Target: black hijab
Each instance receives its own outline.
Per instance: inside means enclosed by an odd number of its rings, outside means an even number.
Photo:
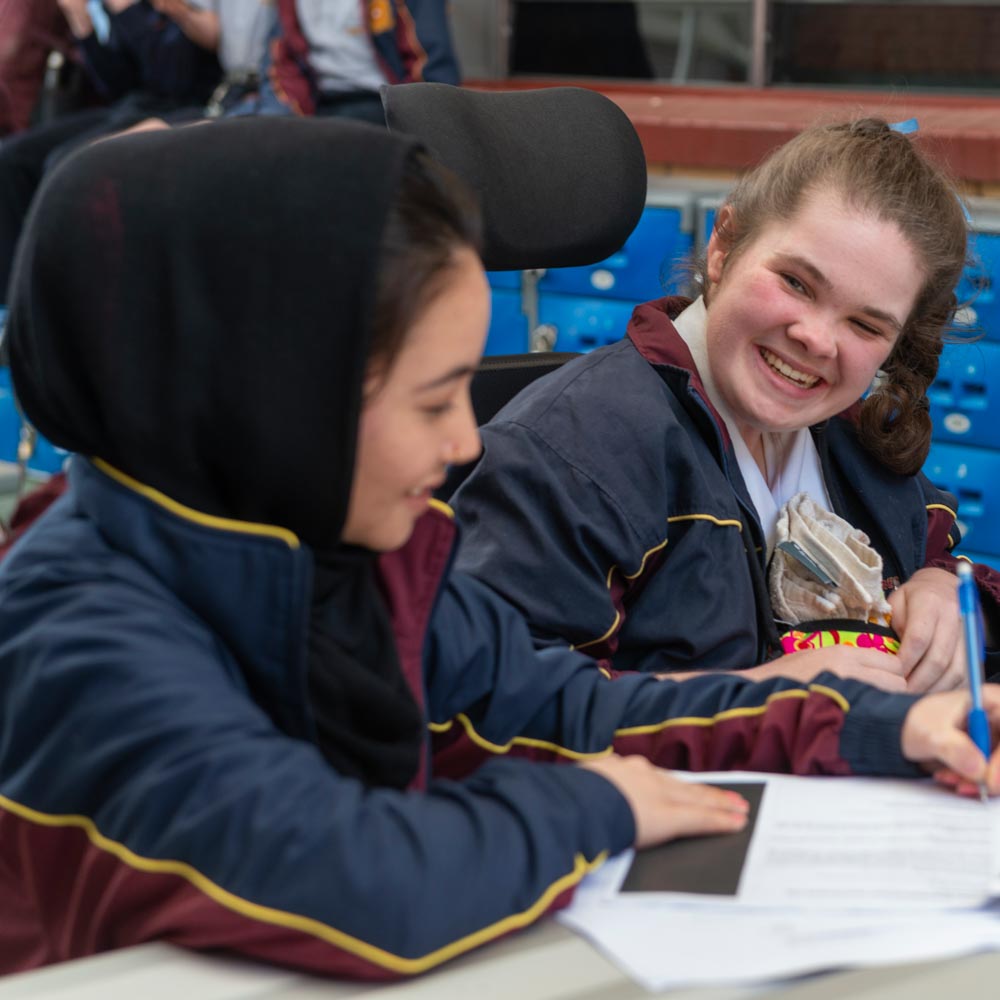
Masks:
[[[336,769],[371,783],[405,787],[418,767],[422,727],[419,712],[400,669],[386,611],[377,589],[373,553],[339,543],[349,500],[382,230],[414,142],[373,127],[325,120],[269,119],[236,120],[120,138],[93,145],[68,159],[44,184],[29,220],[12,280],[9,337],[14,388],[28,417],[46,438],[70,450],[98,458],[191,508],[220,517],[286,527],[314,551],[315,573],[308,651],[310,693],[322,751]]]

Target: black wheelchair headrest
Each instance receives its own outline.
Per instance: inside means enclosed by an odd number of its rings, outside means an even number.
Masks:
[[[646,166],[642,146],[628,117],[615,103],[595,91],[568,87],[502,92],[480,92],[438,83],[416,83],[382,87],[382,98],[389,129],[418,136],[438,159],[466,180],[480,196],[484,215],[484,263],[488,270],[510,270],[592,264],[619,250],[639,219],[646,199]]]

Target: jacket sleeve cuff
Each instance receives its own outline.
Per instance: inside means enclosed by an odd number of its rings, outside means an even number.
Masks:
[[[634,845],[636,833],[635,822],[631,808],[623,795],[612,782],[598,774],[585,768],[557,765],[561,777],[573,779],[579,786],[588,804],[588,813],[594,817],[602,817],[605,828],[600,834],[601,844],[588,845],[588,853],[595,854],[606,848],[612,856]]]
[[[901,732],[906,715],[918,698],[912,695],[888,693],[873,689],[853,700],[850,711],[846,714],[840,742],[841,754],[855,775],[911,776],[923,774],[920,767],[903,756],[901,746]]]

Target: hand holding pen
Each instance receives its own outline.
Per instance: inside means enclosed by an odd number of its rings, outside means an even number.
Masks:
[[[903,752],[908,759],[919,762],[941,783],[964,795],[978,795],[984,800],[990,794],[1000,794],[1000,749],[991,753],[991,747],[1000,740],[1000,684],[983,684],[984,636],[978,592],[971,565],[963,561],[957,570],[960,617],[963,635],[960,644],[965,655],[969,690],[928,695],[914,704],[905,719],[902,737]]]
[[[982,697],[984,650],[982,615],[978,592],[971,565],[963,560],[957,567],[960,614],[962,621],[971,705],[968,718],[968,734],[988,762],[991,750],[990,725],[984,710]],[[985,802],[988,796],[985,780],[978,782],[980,798]]]

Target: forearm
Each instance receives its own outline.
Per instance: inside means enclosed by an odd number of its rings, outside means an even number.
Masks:
[[[802,773],[912,773],[899,751],[899,726],[912,698],[885,694],[858,682],[821,672],[813,685],[779,677],[757,683],[733,674],[704,675],[679,683],[633,673],[609,680],[596,663],[566,649],[533,650],[522,619],[481,585],[456,574],[441,597],[427,657],[436,666],[428,685],[429,709],[441,742],[435,766],[452,775],[465,773],[486,755],[516,753],[570,761],[583,760],[611,752],[643,754],[663,766],[702,769],[744,768]]]
[[[72,34],[78,42],[93,34],[93,24],[89,12],[85,6],[64,4],[61,9]]]
[[[184,4],[171,13],[171,18],[190,41],[208,51],[214,52],[218,50],[221,32],[218,15],[213,12]]]

